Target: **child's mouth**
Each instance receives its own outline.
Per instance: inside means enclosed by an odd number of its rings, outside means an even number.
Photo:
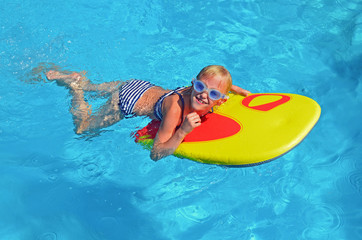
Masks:
[[[195,97],[196,100],[199,104],[204,105],[202,104],[207,104],[207,102],[206,102],[202,99],[196,96]]]

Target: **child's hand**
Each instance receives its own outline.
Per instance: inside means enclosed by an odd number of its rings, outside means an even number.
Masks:
[[[246,97],[247,96],[250,94],[251,94],[251,92],[247,90],[246,90],[234,85],[232,85],[231,90],[231,91],[235,93]]]
[[[191,132],[195,127],[197,127],[201,125],[201,121],[200,117],[196,112],[192,112],[187,115],[184,121],[181,126],[181,129],[187,134]]]
[[[251,92],[247,90],[244,89],[240,92],[242,93],[238,93],[241,94],[241,95],[246,97],[251,94]]]

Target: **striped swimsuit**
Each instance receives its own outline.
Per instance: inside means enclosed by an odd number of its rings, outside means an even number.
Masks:
[[[156,85],[154,85],[149,82],[141,80],[134,79],[134,80],[127,81],[124,85],[121,86],[119,94],[119,103],[120,109],[122,113],[126,118],[128,117],[132,117],[136,114],[133,111],[134,107],[136,103],[146,91]]]
[[[143,80],[139,80],[135,79],[136,80],[131,80],[126,82],[125,84],[121,86],[119,94],[119,103],[120,109],[122,113],[126,118],[135,116],[135,114],[133,110],[136,103],[148,89],[155,86],[155,85]],[[169,96],[175,93],[178,94],[182,102],[182,120],[183,122],[184,108],[184,100],[182,96],[178,91],[185,89],[186,87],[182,88],[178,88],[165,94],[159,98],[155,105],[154,110],[154,114],[157,119],[161,121],[163,117],[162,114],[162,104],[164,99]]]

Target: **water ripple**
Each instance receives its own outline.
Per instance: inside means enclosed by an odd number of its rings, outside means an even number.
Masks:
[[[305,194],[305,187],[301,184],[303,180],[297,177],[293,176],[287,176],[279,178],[275,183],[274,186],[274,191],[279,198],[281,198],[284,202],[289,203],[292,196],[293,195],[300,195],[304,196]]]
[[[349,173],[348,176],[348,180],[351,185],[356,189],[359,194],[361,194],[362,192],[362,170],[356,170],[354,171]]]
[[[342,156],[338,154],[334,154],[330,156],[327,156],[318,160],[318,163],[315,163],[314,166],[317,167],[330,167],[340,162],[342,158]]]
[[[223,181],[226,177],[228,173],[228,170],[229,169],[214,165],[200,164],[191,164],[188,162],[184,163],[186,164],[181,164],[182,170],[183,172],[187,173],[187,175],[192,181],[203,184],[214,184]]]
[[[57,240],[57,236],[56,233],[52,232],[46,232],[42,234],[36,239],[39,240]]]
[[[29,167],[37,167],[41,168],[45,166],[50,164],[49,162],[49,158],[45,156],[40,155],[35,153],[33,153],[31,154],[23,160],[23,165]]]
[[[81,171],[81,176],[87,179],[92,179],[100,177],[103,173],[102,171],[97,164],[98,163],[86,163],[82,166]]]
[[[354,11],[358,9],[361,5],[361,2],[358,0],[336,0],[336,3],[341,7],[344,9],[351,10],[349,11]]]
[[[187,219],[188,219],[195,222],[201,223],[206,221],[210,216],[210,212],[205,209],[201,206],[197,205],[191,205],[178,209],[178,212]]]
[[[52,174],[48,175],[48,180],[51,182],[56,182],[58,180],[58,176],[55,174]]]
[[[320,204],[321,205],[316,205],[308,207],[304,210],[303,215],[303,220],[307,227],[303,233],[304,238],[309,239],[317,239],[323,235],[327,235],[339,229],[342,225],[342,220],[340,216],[343,214],[342,210],[335,206]]]

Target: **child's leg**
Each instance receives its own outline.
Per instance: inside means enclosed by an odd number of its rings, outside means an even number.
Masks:
[[[73,95],[72,102],[72,106],[71,111],[76,129],[75,130],[76,134],[81,134],[87,131],[97,130],[101,128],[107,127],[117,122],[123,118],[118,105],[119,99],[118,91],[112,93],[109,99],[96,113],[92,114],[92,110],[90,105],[85,101],[84,96],[84,91],[81,89],[77,89],[73,84],[70,86],[75,88],[71,90]]]
[[[96,84],[92,83],[89,81],[88,83],[83,86],[82,87],[84,91],[91,91],[100,92],[111,93],[115,91],[116,90],[118,90],[122,83],[121,81],[105,82],[106,83]]]
[[[91,115],[92,111],[91,106],[85,101],[84,97],[84,93],[81,89],[77,89],[75,88],[70,91],[72,95],[71,105],[72,105],[70,112],[72,113],[73,117],[74,124],[76,128],[75,131],[77,134],[81,134],[83,132],[88,128]]]
[[[98,84],[94,84],[87,80],[85,81],[79,73],[65,74],[54,71],[49,71],[46,75],[49,80],[56,80],[59,85],[67,86],[70,90],[72,97],[72,104],[71,111],[76,129],[74,130],[78,135],[86,131],[94,130],[112,125],[124,117],[122,116],[118,105],[119,101],[119,87],[121,82],[113,82]],[[110,94],[110,99],[93,115],[91,107],[85,100],[84,95],[84,91],[101,91]]]
[[[69,74],[65,74],[58,71],[55,71],[51,70],[46,73],[47,79],[51,81],[52,80],[56,80],[56,81],[58,85],[70,87],[69,86],[72,82],[77,81],[79,85],[79,89],[80,88],[84,91],[91,91],[98,92],[111,93],[119,89],[119,88],[122,83],[121,81],[106,82],[104,83],[99,84],[95,84],[89,81],[86,77],[81,75],[81,74],[76,72]]]

